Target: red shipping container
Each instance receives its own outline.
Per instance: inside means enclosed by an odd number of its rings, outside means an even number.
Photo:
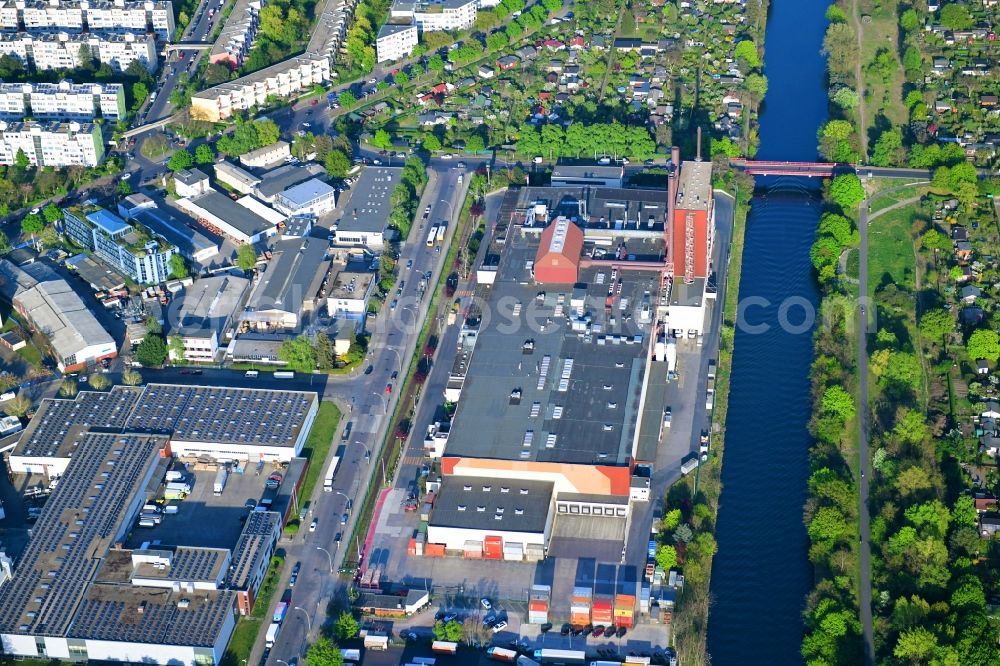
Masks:
[[[591,614],[592,624],[611,624],[612,620],[612,604],[610,599],[603,599],[599,598],[594,600]]]
[[[483,554],[481,551],[471,550],[465,550],[464,555],[465,559],[483,559]]]
[[[408,546],[408,555],[412,556],[416,555],[416,538],[410,538]]]
[[[571,612],[570,619],[570,625],[577,627],[584,627],[591,622],[588,614],[574,613]]]
[[[445,545],[443,544],[428,543],[425,547],[425,556],[430,557],[445,557]]]
[[[503,560],[503,546],[502,537],[498,536],[486,536],[484,542],[484,556],[486,559],[497,560]]]
[[[630,629],[633,627],[634,619],[632,615],[627,615],[623,616],[616,616],[614,624],[617,627],[625,627],[626,629]]]
[[[548,611],[548,602],[543,600],[533,600],[529,602],[528,607],[529,611]]]

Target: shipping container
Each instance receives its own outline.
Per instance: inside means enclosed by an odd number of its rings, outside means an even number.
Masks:
[[[521,543],[513,542],[506,542],[503,547],[503,559],[509,561],[519,561],[523,560],[524,551]]]
[[[295,373],[291,371],[274,371],[273,374],[274,379],[294,379]]]
[[[428,557],[445,557],[445,545],[436,543],[427,543],[424,548],[424,554]]]
[[[360,662],[361,658],[360,650],[356,649],[340,649],[341,654],[343,659],[349,661]]]
[[[486,651],[487,656],[495,660],[512,663],[516,661],[518,654],[516,651],[498,646],[491,646]]]
[[[465,542],[463,550],[465,559],[483,559],[483,542],[470,540]]]
[[[183,482],[169,482],[165,485],[167,490],[173,490],[185,493],[190,493],[191,489],[190,484]]]
[[[591,610],[591,622],[596,625],[597,624],[609,625],[612,621],[613,613],[613,603],[611,598],[604,597],[595,598]]]
[[[388,650],[388,636],[385,634],[369,632],[364,638],[364,648],[372,650]]]
[[[456,655],[458,645],[456,642],[444,641],[433,641],[431,648],[431,652]]]
[[[570,617],[570,624],[575,627],[584,627],[590,623],[590,613],[576,613],[571,610]]]
[[[139,527],[150,528],[155,527],[156,523],[151,520],[140,520],[138,524]]]
[[[422,506],[420,514],[420,519],[423,521],[429,521],[429,517],[432,507],[430,503],[425,502]]]
[[[215,496],[219,496],[223,493],[228,477],[228,470],[224,467],[220,467],[218,470],[215,478],[213,491]]]
[[[586,653],[583,651],[543,648],[534,651],[534,659],[542,664],[554,664],[573,665],[586,663]]]
[[[499,560],[503,559],[503,544],[502,537],[498,536],[486,536],[483,543],[484,547],[484,556],[486,559]]]

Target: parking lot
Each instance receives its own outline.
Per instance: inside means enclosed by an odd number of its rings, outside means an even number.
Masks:
[[[161,524],[151,528],[136,526],[126,541],[126,547],[134,548],[148,541],[157,540],[166,545],[181,544],[194,547],[232,548],[236,542],[250,509],[246,507],[247,500],[253,500],[255,505],[263,493],[266,475],[257,476],[251,467],[245,474],[230,473],[221,496],[216,497],[213,492],[216,471],[207,469],[194,472],[187,472],[185,481],[191,485],[191,492],[185,500],[170,502],[178,506],[178,514],[163,514]],[[174,470],[179,468],[175,462]]]

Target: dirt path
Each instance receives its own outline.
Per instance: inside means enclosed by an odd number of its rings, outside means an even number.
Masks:
[[[863,163],[867,158],[868,153],[867,146],[867,132],[865,90],[862,67],[863,41],[863,32],[862,25],[859,15],[859,8],[860,0],[852,0],[851,22],[855,31],[858,55],[855,67],[855,73],[859,103],[858,104],[859,135]]]

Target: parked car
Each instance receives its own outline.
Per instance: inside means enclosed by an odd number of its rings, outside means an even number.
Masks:
[[[309,528],[309,532],[315,532],[317,527],[318,521],[315,517],[310,524]]]
[[[493,632],[496,633],[504,629],[508,626],[506,620],[501,620],[495,624],[491,627]]]
[[[492,604],[491,602],[488,598],[484,597],[480,599],[480,603],[484,609],[488,610],[487,611],[492,609]]]

